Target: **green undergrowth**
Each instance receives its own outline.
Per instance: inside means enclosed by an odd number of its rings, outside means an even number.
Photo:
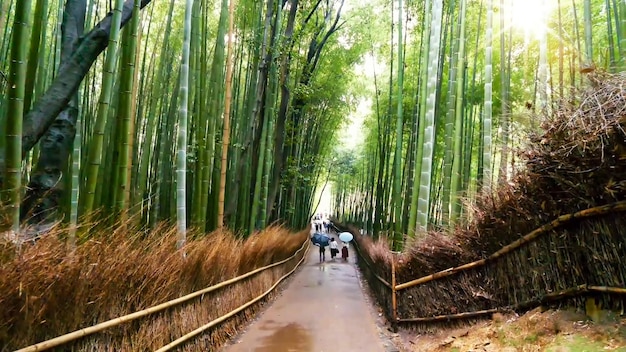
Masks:
[[[565,351],[574,352],[607,351],[617,351],[622,352],[626,351],[626,347],[614,347],[616,348],[607,347],[605,343],[600,342],[583,335],[573,334],[575,335],[565,335],[559,336],[549,345],[545,349],[546,352],[561,352]]]

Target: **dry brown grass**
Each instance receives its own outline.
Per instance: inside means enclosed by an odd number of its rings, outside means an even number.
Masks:
[[[291,256],[309,236],[306,230],[294,235],[284,228],[274,227],[253,235],[246,240],[238,239],[231,233],[218,231],[189,241],[184,248],[185,259],[180,251],[175,251],[176,233],[172,227],[160,227],[146,234],[129,230],[128,226],[119,226],[95,233],[72,253],[62,239],[66,229],[58,229],[35,244],[23,246],[21,255],[16,257],[14,245],[7,243],[0,244],[0,346],[2,351],[19,348],[168,301]],[[63,347],[73,350],[153,350],[232,310],[264,292],[281,276],[290,270],[301,256],[286,263],[233,285],[172,309],[98,333]],[[220,327],[186,346],[188,350],[212,349],[222,344],[245,321],[255,313],[257,306],[228,321]]]

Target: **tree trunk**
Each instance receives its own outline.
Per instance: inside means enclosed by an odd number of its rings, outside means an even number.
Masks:
[[[24,158],[54,122],[56,118],[67,105],[97,58],[108,45],[113,13],[111,12],[88,33],[84,36],[76,49],[66,63],[61,66],[57,75],[50,85],[47,91],[35,102],[33,107],[24,118],[24,127],[22,137],[22,158]],[[127,0],[124,4],[121,19],[121,26],[125,25],[131,18],[134,0]],[[141,9],[149,4],[152,0],[141,0]]]
[[[291,55],[293,44],[292,40],[296,15],[299,3],[299,0],[291,0],[291,5],[284,37],[285,48],[289,48],[283,56],[281,67],[280,87],[281,91],[280,104],[276,123],[274,145],[274,162],[279,163],[278,167],[274,166],[268,197],[268,208],[268,213],[272,218],[274,204],[279,187],[280,179],[282,171],[282,161],[284,157],[284,153],[285,127],[288,114],[288,109],[291,98],[291,93],[289,89]]]

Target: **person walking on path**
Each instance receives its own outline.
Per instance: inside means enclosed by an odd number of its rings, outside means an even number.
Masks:
[[[341,251],[342,253],[342,259],[345,261],[347,261],[349,256],[348,249],[348,244],[344,242],[343,241],[343,246]]]
[[[331,260],[332,259],[334,259],[337,255],[339,251],[338,249],[338,245],[334,238],[331,238],[330,243]]]
[[[325,260],[325,245],[320,244],[319,246],[319,250],[320,262],[326,261]]]
[[[330,241],[329,237],[325,234],[323,233],[319,233],[315,232],[311,238],[311,240],[313,244],[319,246],[319,254],[320,262],[326,261],[325,260],[325,247],[329,246],[330,242]]]

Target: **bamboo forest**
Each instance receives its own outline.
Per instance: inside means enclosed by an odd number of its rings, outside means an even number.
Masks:
[[[110,351],[155,350],[193,329],[189,322],[216,322],[194,342],[171,342],[188,351],[217,350],[260,310],[259,300],[283,299],[268,293],[288,274],[305,275],[308,269],[297,265],[311,258],[321,271],[328,260],[312,234],[343,235],[343,264],[353,265],[391,328],[421,333],[460,321],[506,311],[521,312],[550,303],[580,308],[592,319],[596,311],[609,311],[624,325],[626,270],[622,215],[626,191],[626,0],[0,0],[0,307],[0,350],[37,351],[59,345],[62,337],[67,351]],[[90,330],[88,338],[69,338],[70,332],[131,315],[181,299],[214,286],[217,293],[103,333]],[[449,344],[403,351],[470,351],[475,347]],[[372,350],[355,346],[368,340],[353,338],[340,351]],[[313,341],[309,347],[284,351],[319,351],[331,348]],[[355,306],[345,316],[366,310]],[[266,266],[268,271],[244,280]]]
[[[277,220],[295,227],[304,227],[315,203],[315,190],[329,180],[334,185],[333,202],[340,215],[361,220],[375,236],[382,231],[393,232],[399,250],[404,233],[412,236],[430,226],[453,224],[463,212],[460,199],[496,182],[506,182],[516,161],[511,149],[525,142],[525,133],[540,126],[529,112],[550,108],[582,82],[585,69],[621,70],[626,52],[626,5],[617,2],[491,1],[419,1],[403,3],[327,1],[237,2],[229,14],[229,1],[156,2],[30,1],[2,0],[2,99],[4,174],[7,219],[18,232],[20,223],[72,222],[99,209],[103,215],[124,214],[151,225],[163,220],[177,222],[183,234],[188,225],[207,231],[223,226],[247,234]],[[358,139],[352,150],[339,148],[343,126],[358,112],[364,127],[349,138]]]

